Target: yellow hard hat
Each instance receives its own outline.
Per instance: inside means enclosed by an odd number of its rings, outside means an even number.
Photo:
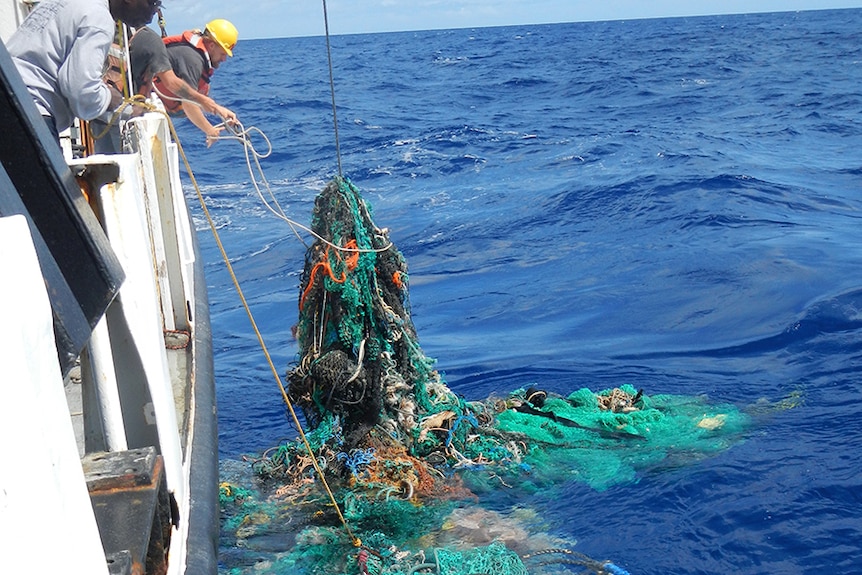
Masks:
[[[224,19],[215,19],[206,24],[205,33],[214,40],[224,49],[228,56],[232,56],[232,51],[236,44],[238,39],[238,32],[235,26],[230,22]]]

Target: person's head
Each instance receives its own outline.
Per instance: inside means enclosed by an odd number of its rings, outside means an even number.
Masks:
[[[135,28],[143,26],[151,22],[155,14],[161,5],[161,0],[109,0],[109,9],[113,18]]]
[[[223,19],[216,19],[209,22],[206,26],[203,32],[203,37],[205,46],[209,54],[212,65],[217,68],[221,63],[231,56],[234,47],[238,39],[238,31],[232,23]]]

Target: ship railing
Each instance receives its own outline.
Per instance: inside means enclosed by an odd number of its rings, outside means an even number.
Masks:
[[[134,153],[89,156],[69,163],[90,193],[89,200],[126,275],[118,295],[96,327],[81,357],[81,369],[83,414],[83,432],[85,453],[118,452],[154,445],[164,462],[165,481],[179,516],[172,538],[186,539],[189,513],[189,463],[184,452],[193,431],[194,339],[196,304],[194,232],[182,191],[177,145],[172,140],[166,116],[158,113],[149,113],[126,124],[125,133],[130,139]],[[171,557],[167,564],[173,567],[185,563],[185,557]],[[171,552],[184,553],[185,545],[171,546]]]

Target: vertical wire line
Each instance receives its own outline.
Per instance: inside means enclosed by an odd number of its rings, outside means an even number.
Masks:
[[[325,29],[326,44],[329,70],[330,87],[331,93],[333,120],[338,172],[339,177],[343,177],[337,117],[332,59],[330,41],[326,0],[323,0],[323,6]]]

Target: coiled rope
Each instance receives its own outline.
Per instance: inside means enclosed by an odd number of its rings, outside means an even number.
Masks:
[[[297,230],[301,230],[325,244],[339,251],[354,253],[384,252],[392,247],[392,242],[380,248],[359,248],[355,246],[340,246],[319,235],[310,228],[288,217],[275,196],[259,161],[268,157],[272,152],[272,144],[264,132],[255,126],[246,128],[240,121],[234,123],[219,123],[214,127],[222,127],[231,135],[219,136],[218,140],[234,140],[240,142],[243,146],[246,163],[252,184],[258,197],[266,208],[274,215],[288,224],[297,238],[307,249],[308,245]],[[134,95],[126,99],[115,109],[105,127],[99,134],[94,134],[95,140],[103,137],[120,118],[128,108],[136,105],[141,106],[150,111],[165,112],[147,103],[143,95]],[[257,150],[250,138],[251,133],[256,133],[264,140],[267,149],[265,153]],[[199,106],[197,102],[185,99],[164,96],[155,88],[156,93],[161,97]],[[265,195],[263,189],[267,190]]]
[[[253,126],[245,128],[240,121],[234,124],[222,123],[215,127],[224,127],[230,135],[226,136],[220,136],[218,140],[234,140],[239,142],[243,145],[246,162],[252,184],[258,197],[266,208],[274,215],[288,224],[298,239],[307,249],[308,245],[297,230],[301,230],[323,243],[334,249],[344,252],[355,253],[379,253],[389,250],[392,246],[391,242],[381,248],[360,248],[355,245],[341,246],[330,241],[320,235],[310,228],[288,217],[272,190],[261,166],[260,159],[264,159],[272,153],[272,146],[270,141],[263,131]],[[267,152],[261,152],[256,149],[250,137],[252,133],[258,134],[266,142]]]

